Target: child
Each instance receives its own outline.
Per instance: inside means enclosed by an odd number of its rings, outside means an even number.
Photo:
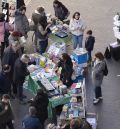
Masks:
[[[92,30],[88,30],[87,32],[87,36],[85,42],[85,47],[88,52],[88,63],[92,61],[92,58],[91,53],[94,47],[95,39],[96,38],[92,36]]]

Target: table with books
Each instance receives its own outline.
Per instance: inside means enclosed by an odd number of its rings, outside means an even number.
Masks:
[[[68,90],[66,86],[61,83],[59,78],[54,71],[55,63],[47,57],[47,58],[42,56],[38,54],[31,54],[30,56],[33,63],[35,60],[36,64],[37,65],[30,65],[28,68],[28,69],[30,72],[31,73],[27,80],[28,80],[24,85],[25,88],[30,90],[30,92],[34,95],[36,95],[38,89],[41,88],[46,91],[49,97],[48,112],[48,116],[51,120],[52,119],[54,114],[53,109],[57,106],[67,104],[71,103],[70,102],[72,97],[70,92]],[[46,63],[43,62],[45,61]]]

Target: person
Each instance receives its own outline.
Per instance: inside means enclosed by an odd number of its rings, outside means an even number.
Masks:
[[[92,34],[92,30],[88,30],[87,32],[87,36],[85,42],[85,47],[88,52],[88,63],[92,61],[92,58],[91,53],[94,47],[95,39],[94,35],[93,37]]]
[[[61,67],[62,68],[60,76],[60,79],[63,83],[65,85],[68,87],[70,87],[71,86],[73,82],[71,78],[72,77],[73,69],[73,65],[72,61],[70,57],[67,53],[63,53],[60,59],[60,60],[57,65],[57,69],[56,72],[58,72],[58,69]]]
[[[7,47],[9,45],[8,41],[9,31],[13,31],[14,28],[13,25],[12,25],[7,22],[5,22],[5,14],[4,13],[0,13],[0,39],[1,53],[1,59],[2,59],[5,47]]]
[[[103,54],[101,52],[97,52],[95,55],[94,60],[94,65],[93,69],[92,74],[93,85],[95,86],[95,98],[93,99],[93,103],[96,104],[101,100],[102,100],[102,95],[101,86],[104,76],[103,71],[105,68],[105,62]]]
[[[5,64],[7,65],[5,65],[2,67],[2,71],[0,73],[0,96],[2,97],[3,94],[9,94],[9,93],[11,90],[11,83],[9,78],[9,74],[10,70],[11,69],[9,65]]]
[[[16,9],[15,16],[15,23],[14,21],[15,25],[15,31],[17,31],[21,33],[23,37],[24,36],[26,38],[29,36],[27,34],[29,30],[29,22],[25,14],[26,10],[26,8],[27,7],[23,6],[21,7],[17,10]]]
[[[25,4],[24,0],[17,0],[16,3],[17,1],[16,5],[16,9],[18,9],[23,6],[25,6]]]
[[[36,29],[37,31],[37,26],[39,22],[39,20],[41,16],[45,16],[46,17],[46,21],[47,19],[45,12],[45,9],[42,7],[38,7],[32,14],[32,20],[34,24],[34,27],[35,31],[34,32],[35,36],[34,43],[35,47],[35,51],[37,51],[37,40],[38,42],[37,37],[37,32]]]
[[[0,125],[3,127],[0,129],[6,129],[7,126],[9,129],[14,129],[14,124],[13,126],[14,120],[14,116],[13,111],[11,107],[10,100],[10,96],[8,94],[4,94],[2,97],[2,101],[0,103],[0,108],[2,109],[0,113]]]
[[[76,119],[71,119],[69,124],[66,124],[64,128],[62,129],[92,129],[92,127],[87,121],[80,118],[74,118]]]
[[[42,125],[42,128],[44,129],[44,123],[45,121],[48,117],[48,110],[47,109],[49,101],[48,96],[42,89],[39,89],[37,92],[37,94],[31,103],[32,104],[30,105],[35,107],[37,112],[36,113],[36,114],[40,121]]]
[[[24,129],[43,129],[39,120],[36,115],[36,108],[32,106],[30,106],[29,109],[29,115],[26,115],[24,119],[22,121],[22,125]]]
[[[21,40],[22,34],[20,32],[14,31],[10,34],[10,35],[8,39],[9,41],[9,43],[10,45],[15,44],[13,43],[17,41],[20,45],[20,49],[18,50],[17,51],[20,57],[24,52],[24,48],[23,44]]]
[[[28,70],[27,69],[27,65],[29,61],[29,56],[25,54],[24,53],[21,57],[16,60],[14,67],[13,80],[17,88],[18,92],[18,97],[21,104],[22,104],[26,103],[22,100],[25,98],[27,97],[24,95],[23,94],[23,84],[25,80],[25,77],[30,74]]]
[[[62,21],[66,19],[68,18],[66,17],[68,17],[70,13],[66,7],[59,1],[58,0],[54,0],[53,2],[53,6],[55,13],[56,18]]]
[[[41,16],[39,20],[39,23],[37,29],[37,35],[40,47],[40,54],[42,54],[46,51],[48,44],[48,34],[49,28],[51,25],[52,24],[48,24],[46,18],[46,16]]]
[[[80,13],[79,12],[75,12],[73,15],[72,19],[70,21],[69,28],[72,34],[73,46],[74,49],[78,48],[76,47],[79,46],[77,47],[82,48],[82,44],[84,31],[86,27],[85,23],[83,21],[80,17]]]
[[[10,76],[10,80],[13,87],[13,93],[16,94],[17,94],[17,90],[16,86],[13,81],[13,79],[14,65],[16,60],[19,56],[20,55],[16,52],[20,49],[20,45],[19,42],[15,41],[15,42],[11,44],[13,45],[9,45],[5,50],[3,56],[2,62],[2,66],[6,65],[7,63],[11,68],[9,78]],[[11,98],[13,95],[12,94],[12,90],[11,93]]]

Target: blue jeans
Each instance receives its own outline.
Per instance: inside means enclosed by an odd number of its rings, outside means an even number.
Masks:
[[[47,39],[43,41],[39,41],[40,49],[40,54],[43,54],[45,52],[48,45],[48,39]]]
[[[73,48],[76,49],[77,48],[77,44],[79,48],[82,48],[83,35],[75,36],[77,35],[72,35],[73,44]]]
[[[88,61],[91,61],[92,60],[91,51],[88,51]]]

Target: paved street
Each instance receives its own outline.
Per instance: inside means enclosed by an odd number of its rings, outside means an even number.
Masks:
[[[104,52],[105,49],[108,44],[112,42],[117,41],[116,40],[113,34],[113,16],[119,11],[120,0],[60,0],[67,6],[71,13],[70,18],[75,11],[79,11],[81,13],[81,17],[83,18],[87,25],[87,29],[91,29],[93,30],[93,34],[96,38],[95,49],[93,53],[97,52],[95,51],[100,51]],[[92,104],[92,100],[94,96],[93,93],[93,87],[91,81],[91,69],[88,70],[89,74],[86,79],[87,99],[87,112],[94,112],[98,114],[98,129],[120,129],[120,81],[120,77],[117,77],[118,74],[120,74],[120,62],[116,62],[113,60],[109,60],[111,61],[108,61],[109,74],[108,76],[104,78],[103,85],[102,84],[103,98],[104,96],[103,102],[95,106]],[[54,15],[53,6],[52,4],[53,0],[33,0],[29,3],[28,0],[27,0],[28,4],[27,9],[27,14],[28,18],[31,18],[31,14],[37,7],[38,6],[44,6],[47,13],[52,13],[50,14]],[[21,129],[21,120],[26,113],[27,112],[27,108],[28,107],[19,105],[16,99],[13,103],[15,111],[16,119],[16,129]],[[30,31],[30,35],[29,39],[28,44],[29,51],[32,51],[31,34],[32,34]]]

